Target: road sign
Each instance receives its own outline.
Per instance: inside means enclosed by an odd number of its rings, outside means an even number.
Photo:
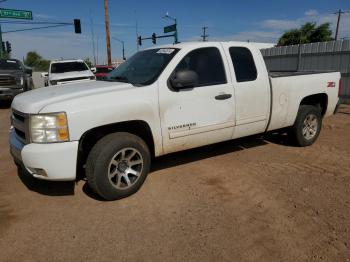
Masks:
[[[172,24],[174,25],[171,25],[164,27],[164,33],[167,33],[176,31],[176,24]]]
[[[33,18],[32,11],[25,10],[21,10],[7,9],[0,8],[0,18],[9,18],[20,19],[33,20]]]

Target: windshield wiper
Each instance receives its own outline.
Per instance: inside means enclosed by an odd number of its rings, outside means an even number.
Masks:
[[[134,83],[128,80],[128,78],[124,76],[117,76],[113,77],[110,77],[102,80],[107,81],[112,81],[129,83],[133,85],[134,86],[138,86],[136,87],[143,86],[142,84]]]
[[[121,82],[130,83],[130,82],[127,77],[123,76],[114,76],[116,77],[112,77],[108,79],[116,80],[117,82]]]

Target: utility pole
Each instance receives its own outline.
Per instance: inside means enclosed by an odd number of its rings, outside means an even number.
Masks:
[[[335,40],[339,39],[338,38],[339,25],[340,23],[341,14],[348,13],[350,12],[348,11],[342,11],[340,8],[338,11],[333,14],[337,14],[338,15],[337,22],[335,37]]]
[[[138,40],[137,40],[139,36],[138,29],[138,20],[136,10],[134,10],[135,16],[135,25],[136,41],[136,48],[138,53],[139,49]]]
[[[91,9],[90,11],[90,19],[91,33],[92,49],[93,57],[94,61],[94,65],[95,67],[97,63],[96,58],[95,40],[94,34],[94,30],[93,26],[94,28],[93,20],[91,12]]]
[[[96,62],[98,66],[99,62],[99,37],[97,33],[96,38],[96,58],[97,62]]]
[[[107,63],[109,66],[112,65],[111,54],[110,35],[109,26],[108,7],[108,0],[104,0],[104,6],[105,18],[106,36],[107,54]]]
[[[111,38],[117,41],[122,44],[122,58],[124,62],[126,59],[125,54],[125,50],[124,41],[119,39],[115,37],[113,37]]]
[[[170,26],[165,27],[164,29],[164,33],[168,33],[172,31],[174,31],[174,42],[175,44],[179,43],[178,38],[177,21],[177,19],[173,17],[169,16],[168,11],[164,17],[161,17],[165,19],[167,18],[174,21],[174,24]],[[167,28],[169,29],[171,30],[167,30]]]
[[[201,36],[203,40],[203,42],[207,41],[207,39],[209,35],[206,34],[206,30],[209,28],[207,26],[203,26],[205,27],[202,27],[203,32],[203,36],[202,34]]]

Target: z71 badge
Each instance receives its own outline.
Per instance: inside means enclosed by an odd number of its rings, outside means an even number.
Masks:
[[[336,87],[336,83],[332,81],[328,82],[327,83],[327,88],[332,88]]]
[[[168,127],[169,132],[171,130],[175,130],[177,129],[189,127],[196,126],[196,123],[186,123],[188,124],[184,124],[175,126]]]

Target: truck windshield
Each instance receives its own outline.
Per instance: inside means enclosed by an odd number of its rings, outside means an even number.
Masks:
[[[85,63],[81,62],[64,62],[62,63],[55,63],[51,64],[51,73],[62,73],[76,71],[84,71],[88,70],[88,69]]]
[[[21,70],[21,66],[19,62],[15,60],[12,60],[0,59],[0,70]]]
[[[109,81],[126,82],[130,83],[134,85],[148,85],[153,83],[158,77],[161,73],[178,51],[180,49],[172,48],[159,48],[157,49],[153,49],[141,51],[137,53],[130,58],[118,67],[107,76],[106,80]]]

